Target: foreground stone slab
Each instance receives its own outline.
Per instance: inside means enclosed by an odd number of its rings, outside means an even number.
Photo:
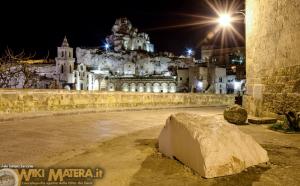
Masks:
[[[250,117],[252,118],[248,118],[248,122],[254,124],[273,124],[277,122],[277,119],[276,118],[262,117]]]
[[[238,173],[248,167],[269,161],[267,153],[252,137],[240,131],[237,126],[230,124],[223,119],[222,116],[208,115],[200,115],[185,113],[177,113],[169,117],[159,137],[159,151],[169,157],[174,157],[198,173],[203,177],[210,178]]]

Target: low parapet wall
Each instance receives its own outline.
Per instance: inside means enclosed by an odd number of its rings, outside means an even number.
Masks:
[[[7,89],[0,89],[0,114],[11,113],[47,112],[52,112],[74,110],[72,111],[85,110],[99,111],[104,110],[135,109],[167,107],[182,107],[211,106],[216,106],[229,105],[234,103],[234,96],[230,95],[202,94],[174,93],[136,93],[114,92],[100,92],[78,91],[54,90],[39,90]]]

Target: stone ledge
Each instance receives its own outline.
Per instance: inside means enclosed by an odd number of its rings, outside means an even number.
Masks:
[[[187,106],[181,105],[183,106],[176,106],[156,107],[137,107],[119,108],[95,109],[75,110],[71,110],[56,112],[34,112],[20,113],[16,113],[0,114],[0,122],[11,121],[16,121],[20,120],[37,118],[51,116],[69,115],[82,114],[94,113],[107,112],[114,112],[131,111],[148,110],[167,109],[186,108],[190,108],[211,107],[226,107],[226,105],[219,105],[199,106]]]
[[[2,115],[18,113],[44,113],[53,112],[57,113],[70,112],[86,112],[87,110],[92,112],[96,111],[119,110],[147,108],[159,108],[182,107],[186,107],[213,106],[218,105],[218,106],[234,104],[234,95],[228,95],[205,94],[187,93],[186,94],[180,93],[168,93],[164,94],[140,93],[107,92],[74,92],[51,90],[21,90],[23,89],[15,90],[0,90],[0,116]]]
[[[248,119],[248,123],[255,124],[273,124],[277,122],[277,119],[276,118],[264,117],[251,117],[249,118]]]

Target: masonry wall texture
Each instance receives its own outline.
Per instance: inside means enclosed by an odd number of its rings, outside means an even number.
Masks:
[[[300,111],[300,0],[246,0],[246,52],[247,90],[247,94],[244,98],[243,106],[247,109],[250,114],[256,116],[274,116],[279,112],[292,109]]]
[[[7,90],[0,89],[0,114],[13,113],[33,112],[52,111],[80,110],[89,109],[94,111],[101,110],[110,110],[126,108],[137,109],[141,108],[174,107],[199,106],[212,106],[229,105],[234,104],[234,96],[230,95],[199,94],[162,93],[154,94],[156,93],[135,93],[113,92],[97,92],[79,91],[53,90],[23,90],[19,89]]]

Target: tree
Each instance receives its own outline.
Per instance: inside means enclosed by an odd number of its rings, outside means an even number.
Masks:
[[[29,55],[28,57],[23,51],[17,54],[14,54],[12,50],[8,48],[7,48],[4,53],[0,58],[0,88],[15,88],[19,87],[24,88],[34,88],[36,85],[39,79],[37,72],[35,67],[28,63],[28,60],[32,60],[34,56]]]

